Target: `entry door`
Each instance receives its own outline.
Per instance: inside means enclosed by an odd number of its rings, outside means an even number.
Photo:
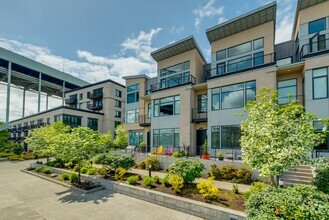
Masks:
[[[147,144],[146,142],[147,150],[148,154],[150,151],[150,141],[151,143],[150,138],[150,132],[147,132]]]
[[[197,155],[201,155],[201,152],[202,146],[204,142],[207,138],[207,131],[206,129],[204,130],[197,130],[197,138],[196,143],[197,141],[196,153]]]

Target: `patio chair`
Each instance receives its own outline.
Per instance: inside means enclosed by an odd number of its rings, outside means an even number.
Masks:
[[[174,150],[173,146],[169,146],[167,152],[167,154],[171,156],[173,152],[173,148]]]
[[[156,154],[161,155],[162,155],[163,151],[163,146],[159,146],[157,150]]]

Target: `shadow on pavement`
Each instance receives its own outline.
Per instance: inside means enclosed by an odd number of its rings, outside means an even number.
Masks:
[[[73,191],[68,189],[69,190],[61,191],[63,192],[54,193],[58,196],[63,196],[57,200],[61,201],[59,202],[66,203],[73,203],[77,202],[78,203],[89,202],[93,202],[94,204],[98,204],[102,203],[107,202],[110,197],[113,197],[114,192],[113,192],[109,190],[102,190],[88,194],[82,194],[78,192]]]

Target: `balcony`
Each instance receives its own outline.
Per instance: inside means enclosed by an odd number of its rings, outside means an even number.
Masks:
[[[177,80],[168,79],[164,82],[163,83],[159,83],[151,85],[151,89],[149,90],[152,92],[163,90],[170,88],[171,88],[183,85],[192,84],[192,85],[196,84],[196,78],[193,76],[189,74],[188,77],[183,77]],[[170,78],[169,76],[168,78]]]
[[[201,109],[203,110],[197,108],[193,108],[192,111],[192,123],[207,122],[208,120],[208,114],[207,116],[208,112],[206,108],[206,110]]]
[[[43,122],[39,122],[38,124],[37,122],[37,127],[39,128],[45,126],[47,124]]]
[[[11,130],[11,132],[17,132],[17,127],[13,127]]]
[[[33,129],[37,128],[37,125],[36,124],[32,124],[31,123],[30,128]]]
[[[92,100],[102,99],[103,97],[103,92],[92,92],[94,93],[89,93],[88,98]]]
[[[149,127],[151,124],[151,118],[148,117],[148,115],[139,115],[139,125],[143,127]]]
[[[77,102],[77,98],[75,97],[72,97],[65,99],[65,103],[68,104],[76,104]]]
[[[223,65],[217,64],[217,68],[206,70],[206,80],[219,77],[228,75],[261,68],[268,66],[273,65],[277,62],[276,61],[275,53],[270,53],[272,54],[267,54],[263,56],[253,57],[255,58],[241,60],[241,61],[230,64],[221,64]]]
[[[25,125],[24,127],[23,125],[23,131],[27,131],[31,128],[30,127],[29,125]]]
[[[329,53],[329,38],[321,41],[315,42],[310,44],[306,44],[302,46],[300,53],[300,60],[307,58],[324,54]]]
[[[87,108],[90,110],[94,110],[93,111],[97,110],[101,110],[103,107],[103,105],[101,104],[96,105],[90,104],[86,106],[88,107]]]

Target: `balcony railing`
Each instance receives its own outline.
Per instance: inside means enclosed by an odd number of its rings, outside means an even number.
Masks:
[[[167,80],[161,83],[158,83],[151,85],[151,92],[153,92],[170,88],[179,86],[188,84],[192,84],[192,85],[196,84],[196,78],[193,76],[189,74],[188,77],[181,77],[181,78],[176,80],[170,79],[170,77],[167,78]]]
[[[65,103],[68,104],[76,104],[77,102],[77,98],[75,97],[72,97],[65,99]]]
[[[20,132],[24,129],[20,126],[18,128],[17,126],[17,131]]]
[[[192,111],[192,122],[207,122],[208,118],[208,113],[207,109],[203,109],[193,108]]]
[[[103,107],[103,105],[101,104],[96,105],[90,104],[86,106],[88,107],[87,108],[90,110],[101,110]]]
[[[31,123],[30,128],[33,129],[37,128],[37,124],[32,124]]]
[[[44,122],[40,122],[38,123],[37,124],[38,129],[39,128],[45,126],[47,124]]]
[[[148,117],[148,115],[139,115],[139,125],[143,127],[147,127],[151,125],[151,118]]]
[[[30,126],[29,125],[25,125],[24,127],[23,125],[23,131],[26,131],[30,129]]]
[[[218,64],[216,68],[210,69],[206,71],[206,80],[209,79],[226,75],[256,69],[275,64],[276,60],[275,53],[270,53],[272,54],[267,54],[263,56],[259,56],[249,59],[245,59],[238,62],[233,63],[229,64]]]
[[[305,58],[306,58],[323,54],[328,53],[329,53],[329,38],[320,41],[308,44],[303,45],[300,52],[300,60],[302,60]]]
[[[13,127],[11,130],[11,132],[17,132],[17,127]]]
[[[103,98],[103,92],[92,92],[94,93],[90,93],[88,96],[88,98],[94,100]]]

